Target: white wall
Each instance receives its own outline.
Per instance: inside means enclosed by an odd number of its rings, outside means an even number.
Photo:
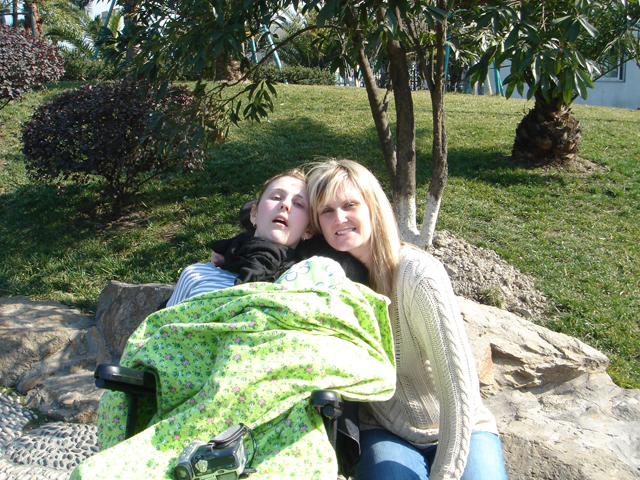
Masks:
[[[611,79],[601,79],[595,82],[593,89],[589,89],[587,99],[578,98],[574,103],[598,106],[604,106],[635,109],[640,109],[640,68],[634,61],[630,61],[625,64],[623,74],[623,80]]]
[[[640,109],[640,68],[634,61],[630,61],[625,64],[623,78],[622,80],[614,79],[600,79],[594,83],[594,88],[588,90],[588,95],[586,101],[579,96],[574,103],[596,106],[602,106],[635,109]],[[495,92],[494,72],[491,68],[488,76],[491,82],[491,91]],[[500,68],[500,75],[503,80],[509,73],[509,66]],[[513,93],[512,98],[523,98],[518,94],[517,89]],[[525,85],[524,95],[526,99],[527,89]]]

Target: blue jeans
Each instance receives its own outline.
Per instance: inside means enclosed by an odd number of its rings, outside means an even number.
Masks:
[[[356,480],[428,480],[431,466],[435,457],[437,446],[433,446],[420,450],[393,434],[383,429],[360,431],[360,440],[362,453],[356,464]],[[507,480],[501,447],[501,443],[497,436],[491,433],[479,431],[474,431],[471,436],[469,456],[461,480]]]

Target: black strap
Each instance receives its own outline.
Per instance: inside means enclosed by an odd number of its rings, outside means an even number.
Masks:
[[[233,443],[239,439],[244,437],[249,432],[249,428],[243,424],[239,424],[231,427],[224,431],[208,442],[208,445],[211,445],[212,448],[219,449],[224,448]]]
[[[339,472],[346,478],[353,477],[355,472],[355,464],[361,454],[359,439],[359,420],[358,411],[359,403],[345,400],[343,403],[343,414],[338,420],[338,430],[337,441],[335,449],[338,462]]]

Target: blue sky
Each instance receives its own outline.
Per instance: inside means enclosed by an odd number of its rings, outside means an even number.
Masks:
[[[92,17],[99,14],[104,11],[108,11],[109,7],[110,7],[111,1],[99,1],[97,2],[92,2],[89,6],[90,12],[91,10],[91,15]]]

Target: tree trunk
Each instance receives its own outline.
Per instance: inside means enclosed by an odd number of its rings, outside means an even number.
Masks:
[[[581,126],[577,119],[573,116],[569,107],[563,103],[559,108],[557,102],[546,102],[540,98],[536,98],[535,105],[523,119],[517,127],[512,153],[512,161],[519,164],[534,166],[557,164],[565,164],[573,160],[578,153],[581,139]]]
[[[436,25],[436,63],[434,71],[434,87],[431,93],[433,128],[432,160],[433,170],[428,192],[424,218],[419,241],[419,246],[431,246],[440,206],[448,176],[448,151],[445,124],[444,102],[445,90],[445,55],[447,32],[447,18]],[[438,0],[438,7],[446,10],[447,0]]]
[[[395,142],[391,132],[386,110],[386,104],[381,100],[369,62],[361,45],[358,55],[358,63],[362,72],[377,133],[386,164],[391,185],[394,211],[402,239],[422,247],[431,245],[441,202],[448,175],[447,156],[447,144],[444,121],[445,65],[445,51],[447,32],[446,18],[436,29],[436,54],[435,69],[428,67],[423,52],[418,52],[423,73],[423,77],[427,79],[431,93],[434,135],[432,151],[433,173],[429,188],[423,224],[420,233],[417,228],[416,211],[416,165],[414,116],[412,93],[410,89],[407,56],[405,48],[398,40],[388,39],[386,47],[390,65],[389,71],[395,100],[397,124]],[[438,7],[447,11],[447,0],[438,0]]]
[[[448,176],[448,151],[445,126],[444,101],[445,89],[445,68],[447,28],[447,22],[446,18],[436,25],[436,60],[428,64],[423,51],[418,50],[418,60],[424,77],[427,81],[430,92],[432,107],[433,137],[432,152],[432,174],[425,206],[425,212],[420,233],[412,242],[421,247],[431,246],[442,199]],[[438,0],[438,7],[446,10],[447,0]]]
[[[371,111],[390,181],[393,207],[402,239],[412,243],[418,235],[416,220],[416,204],[415,200],[416,182],[415,132],[413,102],[410,87],[406,51],[398,40],[387,40],[387,48],[390,64],[389,72],[394,96],[396,112],[396,140],[394,140],[386,110],[387,104],[381,98],[370,64],[361,45],[358,55],[358,62],[366,88]]]
[[[240,66],[240,61],[231,59],[229,55],[223,53],[215,59],[215,81],[232,82],[239,81],[243,76]]]
[[[17,27],[18,25],[18,0],[13,0],[12,8],[13,6],[12,13],[13,27]]]
[[[416,165],[414,112],[407,57],[407,53],[404,47],[398,40],[388,39],[386,47],[389,60],[389,72],[393,88],[396,114],[396,150],[397,158],[396,175],[390,178],[394,210],[401,236],[404,240],[413,242],[418,233],[416,217]]]
[[[386,110],[387,106],[380,96],[370,64],[364,50],[364,45],[361,45],[358,52],[358,64],[362,73],[363,78],[374,123],[387,169],[388,174],[390,178],[395,178],[397,165],[396,146],[392,133]]]
[[[42,36],[42,28],[43,20],[40,18],[38,5],[34,2],[24,2],[25,12],[32,12],[31,16],[27,15],[25,18],[25,28],[30,34],[32,31],[32,21],[33,23],[33,30],[38,38]]]

